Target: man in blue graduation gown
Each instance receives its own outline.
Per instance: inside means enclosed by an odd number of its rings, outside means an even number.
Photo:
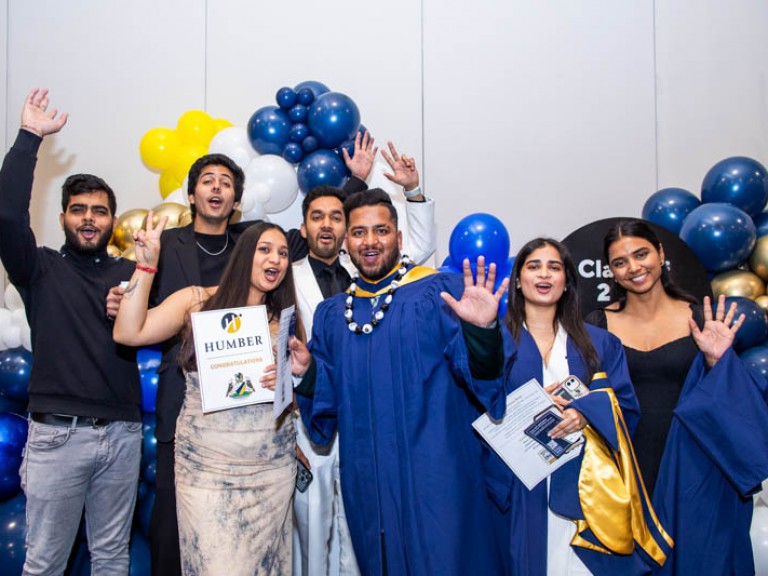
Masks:
[[[354,280],[348,294],[340,294],[321,303],[316,311],[311,342],[312,364],[302,383],[302,389],[314,383],[314,396],[299,397],[300,410],[312,440],[320,445],[331,441],[338,426],[342,491],[355,552],[363,574],[499,574],[501,557],[491,529],[493,505],[487,496],[480,464],[481,447],[472,430],[471,422],[487,408],[498,418],[505,407],[500,379],[501,349],[496,314],[503,288],[494,295],[485,285],[494,281],[480,272],[475,287],[467,263],[463,289],[460,277],[414,266],[400,255],[401,240],[395,210],[384,191],[351,197],[345,204],[349,255],[363,277]],[[466,338],[485,343],[471,349],[488,351],[488,357],[468,353]]]

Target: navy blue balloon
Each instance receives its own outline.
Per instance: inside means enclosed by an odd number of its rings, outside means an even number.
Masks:
[[[707,172],[702,183],[701,199],[703,203],[720,202],[729,203],[743,210],[751,216],[756,216],[760,214],[768,202],[768,175],[764,166],[756,160],[745,157],[731,157],[718,162]]]
[[[152,346],[139,349],[137,352],[137,365],[139,370],[142,395],[142,411],[146,413],[154,413],[156,410],[156,401],[159,378],[157,371],[162,359],[162,353],[159,346]]]
[[[745,320],[737,333],[733,346],[735,351],[738,353],[761,344],[768,334],[768,319],[764,310],[755,302],[749,298],[741,297],[726,297],[726,306],[730,307],[731,303],[736,303],[737,307],[735,317],[738,318],[741,314],[745,314]]]
[[[350,97],[338,92],[328,92],[316,98],[309,109],[307,122],[311,132],[315,136],[322,147],[329,148],[335,148],[345,141],[354,137],[360,127],[360,113],[358,107]]]
[[[734,268],[749,256],[756,242],[756,230],[752,219],[743,211],[729,204],[719,203],[706,203],[693,210],[686,218],[680,231],[680,236],[694,252],[706,270],[712,272],[718,272]]]
[[[289,141],[297,143],[302,143],[305,138],[309,135],[309,129],[306,124],[302,123],[294,123],[289,132]]]
[[[739,354],[740,357],[746,366],[752,370],[755,374],[759,374],[762,379],[768,384],[768,346],[763,345],[759,345],[748,349]]]
[[[156,460],[145,461],[147,462],[142,461],[141,466],[141,478],[146,482],[153,485],[156,483],[157,465]]]
[[[257,110],[251,117],[248,123],[248,135],[253,148],[261,154],[281,154],[284,146],[288,141],[288,135],[292,123],[286,113],[276,106],[266,106]]]
[[[27,403],[25,402],[19,402],[6,399],[0,396],[0,413],[11,413],[23,415],[26,411]]]
[[[308,106],[298,103],[288,111],[288,115],[292,122],[303,122],[306,120],[308,113]]]
[[[25,558],[26,509],[26,498],[22,493],[0,504],[0,565],[4,574],[21,574]]]
[[[295,142],[290,142],[285,145],[282,156],[285,160],[293,164],[299,163],[304,157],[304,151],[301,145]]]
[[[768,212],[764,212],[753,218],[753,222],[755,223],[757,239],[768,234]]]
[[[132,531],[130,545],[130,561],[129,576],[145,576],[151,574],[150,548],[147,540],[137,529]]]
[[[508,232],[500,220],[491,214],[483,213],[476,213],[465,217],[457,224],[451,234],[449,244],[449,251],[454,267],[462,269],[464,259],[468,258],[472,264],[476,262],[478,257],[483,255],[487,265],[494,262],[499,266],[505,265],[509,257],[510,241]]]
[[[297,90],[297,99],[298,103],[308,107],[314,100],[315,98],[314,92],[309,88],[304,88]]]
[[[319,143],[315,137],[309,134],[302,142],[302,147],[305,152],[309,153],[313,152],[319,148]]]
[[[145,537],[149,537],[149,527],[151,516],[156,494],[156,489],[150,486],[146,489],[146,493],[138,499],[136,506],[135,519],[134,526],[138,525],[140,531]]]
[[[160,345],[154,345],[141,348],[137,350],[137,364],[139,371],[156,371],[160,366],[162,359],[162,350]]]
[[[32,366],[32,353],[22,347],[0,350],[0,396],[9,400],[16,402],[28,402],[28,390],[29,378]]]
[[[4,413],[0,415],[0,501],[13,497],[21,490],[19,471],[22,461],[22,455],[27,437],[28,422],[22,415]]]
[[[691,211],[701,205],[700,199],[690,192],[681,188],[670,187],[661,189],[649,197],[642,208],[642,218],[664,227],[675,234],[679,234],[684,219]]]
[[[330,88],[326,85],[320,82],[316,81],[308,80],[309,81],[304,81],[298,84],[293,89],[299,94],[303,91],[308,90],[312,95],[314,99],[330,91]]]
[[[315,187],[321,185],[325,185],[337,187],[342,187],[347,177],[347,170],[344,163],[337,154],[330,150],[320,149],[305,157],[298,168],[297,176],[300,189],[306,194],[310,190]]]
[[[290,109],[297,101],[297,95],[293,88],[287,87],[282,87],[277,91],[276,96],[276,101],[278,105],[281,109],[286,110]]]

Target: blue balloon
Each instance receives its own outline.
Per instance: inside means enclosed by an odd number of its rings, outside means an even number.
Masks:
[[[130,548],[130,561],[129,576],[145,576],[151,574],[150,548],[147,540],[138,530],[134,530],[131,535]]]
[[[739,354],[740,357],[746,366],[752,370],[755,374],[759,374],[768,385],[768,346],[763,345],[759,345],[748,349]]]
[[[143,430],[143,439],[142,460],[143,462],[156,461],[157,457],[157,440],[155,435],[156,419],[155,414],[142,414]]]
[[[151,347],[140,348],[137,352],[137,365],[139,370],[142,395],[142,411],[146,413],[154,413],[156,410],[156,401],[159,378],[157,371],[162,359],[162,352],[159,346],[149,346]]]
[[[29,378],[32,366],[32,353],[22,347],[0,350],[0,396],[9,400],[16,402],[22,402],[26,403],[28,400],[28,390]]]
[[[493,262],[500,266],[504,265],[509,259],[510,241],[508,232],[500,220],[494,216],[486,213],[476,213],[465,217],[457,224],[451,234],[449,244],[449,250],[454,267],[462,269],[464,259],[468,258],[471,264],[476,262],[478,257],[484,255],[487,266]]]
[[[5,574],[21,574],[25,558],[26,509],[26,498],[22,493],[0,504],[0,564]]]
[[[297,101],[297,95],[293,88],[287,87],[282,87],[277,91],[276,96],[276,101],[278,105],[281,109],[286,110],[290,109]]]
[[[334,148],[343,142],[354,137],[360,127],[360,113],[358,107],[350,97],[344,94],[336,92],[328,92],[316,98],[310,107],[307,122],[311,132],[315,136],[322,147],[329,148]]]
[[[265,106],[254,112],[248,123],[248,135],[253,148],[261,154],[273,154],[280,155],[284,146],[288,141],[289,130],[292,124],[287,114],[276,106]]]
[[[2,413],[0,417],[0,501],[6,500],[19,493],[21,488],[19,471],[22,461],[22,455],[27,437],[27,421],[24,417],[14,414]]]
[[[756,229],[756,234],[758,238],[759,238],[768,234],[768,212],[763,212],[754,218],[753,216],[753,221],[755,225]]]
[[[162,359],[162,349],[160,345],[152,345],[154,346],[149,346],[138,349],[137,354],[137,364],[139,371],[156,371],[160,366]]]
[[[768,202],[768,176],[765,168],[759,161],[745,157],[732,157],[721,160],[708,171],[703,180],[701,198],[704,203],[718,202],[729,203],[741,209],[751,216],[758,216]]]
[[[146,482],[152,485],[156,484],[157,465],[156,460],[146,461],[147,462],[142,461],[141,468],[141,478]]]
[[[302,143],[305,138],[309,135],[309,129],[306,124],[302,123],[294,123],[289,131],[289,141],[297,143]]]
[[[313,102],[315,98],[313,91],[309,88],[304,88],[297,90],[297,99],[298,103],[305,106],[309,106]]]
[[[651,195],[645,203],[642,210],[642,218],[664,227],[676,234],[679,234],[684,219],[691,211],[701,205],[701,201],[695,195],[688,191],[680,188],[664,188]]]
[[[756,242],[756,230],[752,219],[743,211],[729,204],[719,203],[702,204],[686,217],[679,234],[700,260],[707,271],[718,272],[734,268],[749,256]]]
[[[6,399],[0,395],[0,413],[12,413],[22,415],[26,414],[26,402],[19,402]]]
[[[288,115],[292,122],[304,122],[306,119],[308,114],[308,110],[307,106],[300,103],[298,103],[291,108],[288,112]]]
[[[319,143],[315,137],[309,134],[302,142],[302,147],[305,152],[309,153],[313,152],[319,148]]]
[[[300,189],[306,194],[310,190],[315,187],[321,185],[325,185],[337,187],[342,187],[347,177],[347,170],[343,161],[331,150],[320,149],[305,157],[298,168],[297,176]]]
[[[287,161],[293,164],[299,163],[304,157],[304,151],[300,144],[294,142],[290,142],[286,144],[283,150],[282,157]]]
[[[298,84],[293,89],[299,94],[303,91],[309,90],[314,100],[321,95],[326,93],[330,91],[329,87],[321,82],[309,80],[310,81],[305,81]]]
[[[764,310],[755,302],[749,298],[741,297],[726,297],[726,306],[730,307],[731,303],[737,303],[735,318],[738,318],[741,314],[745,314],[745,320],[736,335],[733,346],[735,351],[738,353],[761,344],[768,334],[768,319]]]
[[[149,528],[151,516],[156,494],[156,489],[153,487],[148,487],[145,494],[138,499],[136,506],[135,519],[134,526],[138,525],[140,531],[145,537],[149,537]]]

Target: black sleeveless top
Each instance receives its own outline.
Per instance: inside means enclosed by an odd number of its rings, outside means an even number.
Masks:
[[[633,437],[633,442],[639,466],[649,494],[652,495],[674,412],[689,370],[699,351],[691,335],[670,342],[650,351],[641,351],[624,346],[630,375],[641,410],[641,417],[636,431]],[[606,311],[598,310],[590,314],[586,320],[599,327],[607,329]],[[703,326],[703,315],[700,305],[691,305],[693,316],[698,325]]]

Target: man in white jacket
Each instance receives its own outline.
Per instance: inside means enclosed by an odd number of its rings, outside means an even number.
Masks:
[[[300,457],[308,463],[313,479],[304,492],[296,490],[294,502],[295,517],[294,542],[294,576],[359,575],[348,531],[339,481],[338,444],[335,440],[327,447],[318,447],[310,443],[300,417],[296,421]],[[301,231],[309,246],[309,256],[293,264],[299,313],[307,335],[311,335],[315,308],[324,299],[348,289],[354,267],[342,247],[347,227],[342,204],[347,195],[340,189],[322,186],[309,191],[302,204],[303,220]],[[407,234],[405,250],[416,263],[423,263],[435,250],[434,202],[423,195],[419,187],[419,176],[413,158],[399,154],[390,141],[389,152],[381,151],[392,172],[383,175],[403,188]]]

